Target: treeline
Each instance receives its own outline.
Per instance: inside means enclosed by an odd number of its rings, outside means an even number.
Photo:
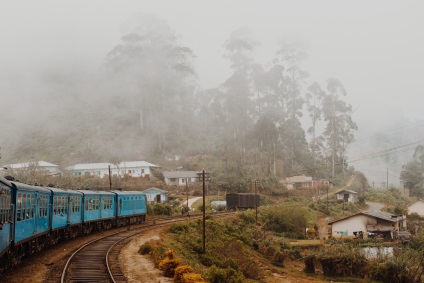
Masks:
[[[19,131],[9,128],[8,136],[0,141],[3,145],[3,161],[14,162],[33,160],[47,160],[64,166],[75,163],[92,162],[110,162],[143,159],[167,166],[181,164],[187,169],[200,169],[204,167],[213,172],[216,183],[225,187],[244,184],[253,178],[270,179],[303,174],[334,179],[347,168],[346,153],[348,145],[353,142],[357,127],[351,117],[352,107],[345,101],[346,91],[339,79],[331,78],[324,83],[312,82],[307,71],[301,68],[306,54],[294,45],[281,44],[271,64],[263,65],[255,61],[252,54],[259,44],[246,29],[241,29],[231,33],[223,46],[224,55],[233,72],[224,82],[215,88],[204,90],[199,87],[193,61],[195,56],[191,48],[180,45],[176,32],[163,21],[151,16],[145,16],[138,19],[117,45],[105,57],[105,64],[97,73],[81,72],[59,72],[55,70],[43,77],[43,99],[35,109],[43,109],[41,118],[37,116],[22,123]],[[18,142],[9,136],[20,137]],[[166,161],[177,158],[179,162]]]

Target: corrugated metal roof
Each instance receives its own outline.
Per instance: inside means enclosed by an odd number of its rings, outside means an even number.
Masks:
[[[345,190],[341,190],[335,193],[338,194],[343,192],[347,192],[353,194],[359,194],[355,191],[349,190],[343,189]]]
[[[162,172],[165,178],[197,178],[199,172],[195,171],[164,171]]]
[[[28,168],[29,166],[34,165],[41,167],[57,167],[59,166],[48,162],[42,161],[36,161],[34,162],[29,162],[10,164],[9,164],[5,166],[14,169]]]
[[[369,211],[367,212],[363,212],[352,215],[339,219],[330,222],[327,224],[332,224],[349,218],[360,215],[364,215],[372,217],[381,219],[392,222],[397,222],[397,218],[393,218],[397,216],[389,213],[373,211]]]
[[[70,170],[99,170],[103,169],[105,170],[109,168],[109,166],[113,169],[117,169],[117,165],[110,163],[86,163],[82,164],[77,164],[70,166],[65,169]],[[160,167],[158,166],[148,162],[142,161],[125,161],[120,163],[119,162],[118,166],[120,169],[127,168],[148,167]]]
[[[154,187],[147,189],[141,192],[146,193],[157,193],[168,194],[169,192],[165,190],[164,190]]]

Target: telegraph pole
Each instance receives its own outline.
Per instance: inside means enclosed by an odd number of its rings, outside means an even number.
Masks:
[[[203,235],[203,249],[202,251],[204,255],[206,252],[206,228],[205,224],[206,220],[206,213],[205,196],[206,178],[208,173],[205,172],[205,169],[203,169],[201,173],[198,173],[199,179],[200,177],[202,181],[203,195]]]
[[[188,183],[188,179],[186,176],[186,195],[187,201],[186,199],[187,203],[187,209],[189,210],[188,194],[188,186],[187,181]]]
[[[258,222],[258,210],[257,195],[257,188],[258,180],[256,180],[254,181],[255,189],[255,207],[256,221],[256,225]]]
[[[111,171],[111,167],[109,164],[108,168],[109,174],[109,182],[110,190],[112,190],[112,186]]]

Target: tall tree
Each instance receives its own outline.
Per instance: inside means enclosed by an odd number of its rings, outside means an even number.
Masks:
[[[334,179],[336,171],[336,162],[341,164],[341,169],[343,170],[345,166],[347,146],[354,141],[354,136],[353,131],[357,130],[357,126],[353,121],[351,115],[353,108],[342,99],[346,96],[346,91],[341,82],[336,79],[329,79],[327,83],[327,93],[323,100],[323,114],[326,125],[323,134],[326,142],[327,154],[331,161],[331,175]]]
[[[150,139],[157,151],[162,153],[169,151],[171,147],[169,143],[176,139],[184,137],[184,127],[187,123],[186,119],[192,111],[195,76],[191,61],[193,54],[190,49],[178,44],[176,34],[166,23],[152,16],[145,15],[137,19],[137,23],[132,29],[130,33],[122,37],[122,42],[113,49],[107,56],[107,67],[111,70],[117,84],[116,90],[117,94],[116,99],[125,91],[127,97],[125,101],[117,100],[124,105],[122,112],[134,118],[137,113],[141,132]]]
[[[308,111],[312,126],[308,129],[308,133],[312,134],[311,147],[312,155],[313,159],[313,163],[314,171],[316,166],[316,154],[318,150],[322,145],[320,139],[317,139],[316,132],[316,128],[317,122],[321,119],[322,115],[322,101],[325,97],[325,93],[317,82],[315,82],[309,86],[306,95],[306,110]]]
[[[249,54],[258,43],[252,38],[248,29],[239,29],[232,33],[226,41],[224,45],[225,53],[225,57],[230,61],[233,72],[231,76],[219,87],[218,95],[215,99],[215,104],[219,104],[223,121],[224,141],[223,147],[225,151],[226,160],[230,159],[235,161],[237,173],[240,175],[246,150],[246,137],[248,130],[253,125],[252,118],[254,109],[251,97],[253,96],[252,87],[252,67],[253,61]]]

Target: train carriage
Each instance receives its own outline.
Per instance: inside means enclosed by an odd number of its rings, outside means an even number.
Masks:
[[[51,210],[51,224],[52,236],[53,234],[57,240],[60,237],[69,238],[76,237],[79,232],[79,226],[82,222],[82,204],[83,194],[77,191],[54,188],[46,188],[52,192],[50,203],[52,203]]]
[[[9,245],[11,241],[11,235],[13,226],[12,217],[13,213],[12,200],[12,184],[4,178],[0,177],[0,259],[9,249]],[[3,264],[0,262],[1,266]]]
[[[50,230],[50,221],[49,200],[51,195],[51,191],[42,187],[32,186],[16,182],[11,182],[14,188],[13,202],[16,203],[16,208],[14,212],[14,219],[15,227],[13,235],[13,240],[15,245],[19,245],[30,240],[35,239],[41,235],[47,234]],[[31,248],[38,245],[30,244]],[[36,247],[36,250],[41,249],[41,247]]]
[[[117,203],[116,212],[117,219],[118,225],[124,225],[130,223],[132,224],[144,222],[146,217],[147,211],[147,199],[145,194],[141,192],[133,191],[112,191],[115,195],[115,202]]]
[[[110,229],[114,223],[115,217],[115,204],[114,202],[115,194],[110,192],[100,191],[77,190],[83,194],[83,212],[84,232],[90,232],[93,228],[98,229]]]

